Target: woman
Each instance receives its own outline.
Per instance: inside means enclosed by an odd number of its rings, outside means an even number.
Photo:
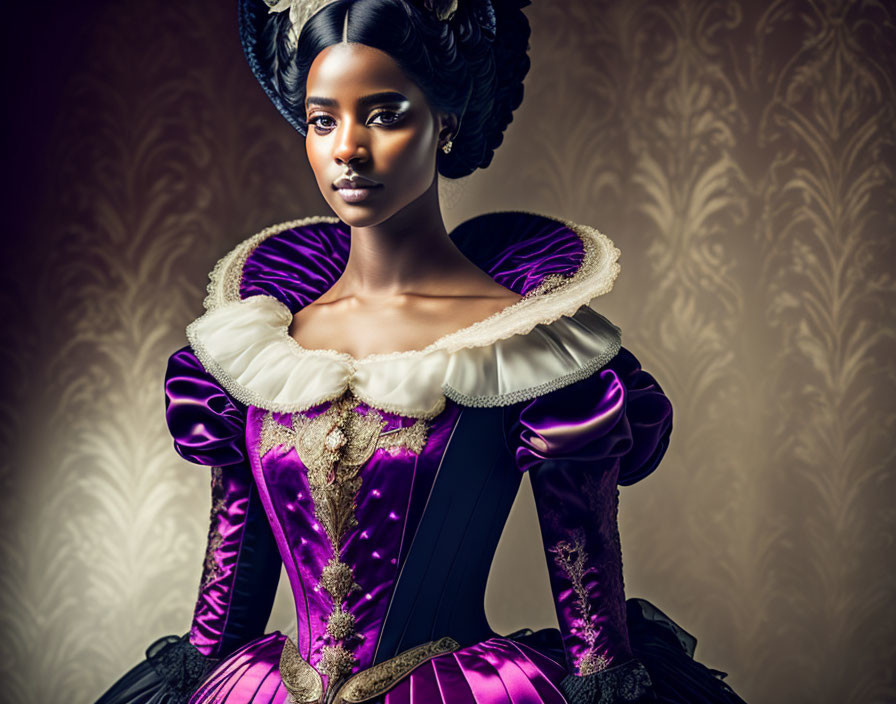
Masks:
[[[616,516],[619,484],[628,485],[654,471],[669,443],[673,413],[659,385],[620,344],[620,330],[588,304],[613,286],[619,252],[606,237],[590,228],[527,213],[495,213],[471,219],[448,235],[440,215],[437,174],[457,178],[487,165],[522,97],[529,29],[521,8],[527,0],[280,2],[269,8],[241,1],[241,31],[250,66],[277,107],[302,134],[318,185],[337,218],[312,218],[267,229],[236,247],[212,271],[205,314],[187,328],[189,344],[171,356],[166,379],[167,419],[179,454],[212,470],[213,509],[207,556],[191,631],[161,639],[99,702],[310,702],[448,703],[741,702],[719,676],[692,659],[695,640],[644,599],[625,600]],[[523,474],[530,471],[560,628],[500,635],[490,630],[482,605],[490,562]],[[283,564],[297,604],[298,642],[264,631]]]

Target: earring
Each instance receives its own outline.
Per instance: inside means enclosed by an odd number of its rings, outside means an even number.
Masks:
[[[451,140],[449,138],[441,148],[444,153],[446,154],[450,153],[453,144]]]

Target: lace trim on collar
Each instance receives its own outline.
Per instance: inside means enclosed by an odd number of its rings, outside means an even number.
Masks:
[[[582,306],[611,290],[620,270],[618,262],[620,251],[610,239],[594,228],[564,220],[554,219],[577,234],[582,243],[584,255],[577,270],[570,276],[556,274],[546,277],[539,285],[513,304],[481,320],[443,336],[423,349],[370,355],[360,359],[390,360],[426,354],[438,349],[451,352],[465,348],[487,345],[512,336],[529,332],[538,324],[548,324],[565,315],[571,315]],[[240,300],[243,266],[256,247],[269,237],[289,229],[320,223],[339,223],[336,217],[310,217],[269,227],[244,241],[219,261],[211,272],[204,307],[209,311]],[[346,353],[330,349],[309,349],[303,347],[286,332],[287,337],[303,352],[343,358],[350,362],[359,360]]]
[[[360,400],[375,408],[412,417],[432,418],[443,410],[446,397],[466,406],[502,406],[526,400],[585,378],[612,359],[621,347],[621,330],[589,306],[595,298],[611,290],[619,271],[619,249],[596,229],[566,221],[556,220],[575,232],[583,241],[584,257],[572,276],[552,275],[518,301],[491,316],[439,338],[424,349],[371,355],[358,358],[334,349],[305,349],[288,334],[292,313],[284,303],[266,294],[240,299],[243,266],[254,249],[268,237],[288,229],[321,222],[336,223],[336,218],[313,217],[269,227],[240,244],[218,262],[211,274],[205,305],[207,312],[188,326],[187,337],[201,363],[233,397],[245,404],[279,412],[297,412],[336,398],[350,388]]]

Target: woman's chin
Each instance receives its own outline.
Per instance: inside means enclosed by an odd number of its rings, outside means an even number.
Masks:
[[[350,212],[345,208],[334,211],[337,217],[345,224],[351,227],[357,228],[372,227],[382,222],[387,218],[380,217],[375,213],[360,213],[357,208]]]
[[[342,203],[335,206],[331,202],[330,206],[337,217],[344,223],[349,226],[359,228],[375,226],[387,220],[394,213],[384,211],[381,207],[377,207],[372,204],[361,203],[355,204]]]

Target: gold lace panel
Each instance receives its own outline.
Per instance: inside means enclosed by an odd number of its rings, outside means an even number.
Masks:
[[[211,489],[212,503],[210,511],[209,526],[207,545],[203,568],[203,574],[200,586],[200,592],[217,579],[221,571],[221,567],[217,559],[217,552],[223,542],[223,538],[219,529],[219,516],[226,508],[226,503],[221,466],[212,466],[211,471]]]
[[[585,550],[585,530],[577,527],[570,534],[572,541],[564,540],[560,541],[550,549],[557,564],[569,578],[576,596],[575,604],[579,615],[583,623],[582,637],[588,645],[587,650],[576,660],[577,674],[583,676],[606,669],[610,664],[606,657],[599,653],[596,648],[597,632],[593,626],[590,602],[584,583],[584,575],[588,556]]]

